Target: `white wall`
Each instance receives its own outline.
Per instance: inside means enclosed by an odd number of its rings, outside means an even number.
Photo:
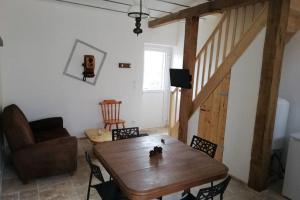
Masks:
[[[290,103],[290,107],[287,128],[287,132],[288,134],[296,132],[300,132],[300,95],[299,91],[300,79],[300,57],[299,59],[300,51],[300,32],[298,32],[289,42],[286,46],[285,51],[283,62],[283,66],[280,85],[279,96],[289,101]]]
[[[128,122],[127,126],[137,126],[144,127],[142,120],[145,116],[156,119],[157,115],[150,117],[148,113],[141,112],[143,95],[142,90],[143,64],[143,55],[144,43],[150,43],[168,45],[177,45],[177,24],[166,26],[156,29],[149,29],[143,24],[144,33],[138,37],[131,32],[134,27],[134,20],[129,18],[124,14],[113,13],[96,9],[60,3],[50,0],[0,0],[0,34],[6,43],[3,49],[3,81],[5,85],[3,92],[5,105],[16,103],[22,108],[29,120],[33,120],[53,116],[60,116],[64,117],[66,127],[72,135],[81,136],[85,128],[100,127],[100,115],[97,105],[100,100],[111,98],[115,98],[123,101],[121,115]],[[77,38],[106,51],[108,55],[101,72],[96,86],[92,86],[62,75],[67,60],[74,42]],[[128,62],[132,63],[132,69],[118,69],[118,62]]]
[[[204,18],[200,18],[199,21],[198,37],[197,46],[197,52],[199,52],[202,47],[215,28],[221,17],[221,15],[213,15],[211,16],[207,16]],[[182,68],[183,60],[184,39],[185,33],[185,23],[186,22],[182,21],[178,23],[178,31],[177,44],[173,49],[173,64],[172,68]]]
[[[259,34],[250,46],[238,60],[232,69],[229,93],[227,117],[225,132],[223,161],[229,168],[229,173],[246,183],[248,182],[250,167],[251,154],[255,121],[257,104],[259,89],[263,52],[263,48],[265,37],[265,28]]]

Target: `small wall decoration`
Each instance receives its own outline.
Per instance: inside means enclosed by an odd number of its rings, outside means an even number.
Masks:
[[[131,68],[131,64],[129,63],[119,63],[119,68]]]
[[[84,67],[83,76],[83,81],[86,81],[86,78],[91,78],[95,77],[94,71],[95,67],[95,57],[92,55],[84,55],[84,63],[81,65]]]
[[[70,77],[92,85],[95,85],[105,60],[107,53],[104,51],[78,39],[76,39],[72,49],[65,68],[63,74]]]

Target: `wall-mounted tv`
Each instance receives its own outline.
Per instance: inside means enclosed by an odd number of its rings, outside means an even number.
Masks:
[[[185,69],[170,69],[170,76],[171,86],[184,88],[185,89],[190,89],[192,88],[191,81],[192,78],[189,72],[189,70]]]

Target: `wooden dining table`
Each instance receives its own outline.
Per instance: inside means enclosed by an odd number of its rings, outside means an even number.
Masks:
[[[104,167],[117,183],[130,200],[146,200],[155,198],[184,190],[193,187],[212,182],[226,177],[228,173],[228,168],[222,163],[211,158],[205,154],[175,139],[165,135],[150,136],[141,137],[102,143],[94,146],[94,153]],[[162,153],[149,158],[149,152],[155,146],[161,146],[163,149]]]

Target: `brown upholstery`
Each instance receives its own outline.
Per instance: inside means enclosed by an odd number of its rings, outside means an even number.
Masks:
[[[77,139],[70,136],[66,129],[63,128],[63,120],[59,117],[40,120],[29,123],[21,110],[15,105],[10,105],[5,108],[3,112],[3,129],[12,153],[13,161],[19,176],[24,183],[33,178],[54,175],[68,172],[73,173],[77,167]]]
[[[41,142],[49,140],[58,138],[63,137],[68,137],[69,135],[69,134],[66,129],[62,128],[57,128],[59,129],[46,130],[38,132],[38,134],[35,134],[35,141],[37,142]]]
[[[14,152],[18,150],[27,146],[35,143],[33,133],[27,120],[25,116],[19,108],[15,105],[11,105],[4,109],[3,117],[4,129],[9,130],[9,134],[6,134],[6,137],[9,142],[10,147],[12,152]]]

